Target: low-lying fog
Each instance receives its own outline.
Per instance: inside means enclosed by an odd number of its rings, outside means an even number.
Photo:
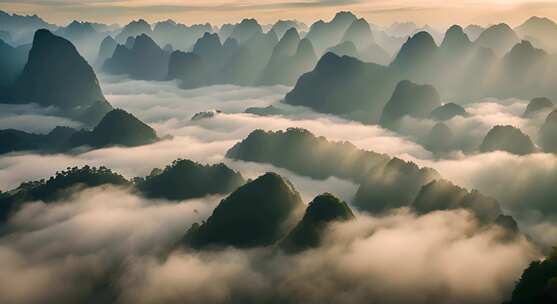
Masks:
[[[174,253],[163,262],[157,258],[158,250],[179,237],[194,222],[205,219],[222,197],[213,197],[176,204],[152,204],[122,189],[108,188],[87,190],[73,197],[69,202],[47,206],[41,203],[27,205],[8,224],[12,233],[0,240],[0,259],[4,266],[0,274],[0,302],[42,303],[55,299],[77,299],[102,287],[95,284],[116,268],[124,270],[112,287],[122,291],[121,301],[127,303],[221,302],[233,296],[264,300],[271,296],[298,301],[357,303],[373,295],[396,303],[409,301],[423,304],[434,298],[439,303],[494,303],[503,301],[527,264],[539,254],[530,241],[522,238],[508,243],[493,242],[499,232],[482,228],[464,211],[437,212],[419,217],[404,210],[384,217],[360,215],[355,222],[335,226],[322,247],[294,257],[272,255],[266,250],[228,250],[214,254]],[[148,174],[155,167],[163,167],[179,157],[206,163],[224,162],[248,178],[254,178],[267,171],[274,171],[288,178],[307,202],[319,193],[330,192],[350,202],[358,185],[334,177],[320,182],[272,166],[227,160],[224,156],[227,150],[255,129],[277,130],[300,126],[334,141],[349,141],[360,148],[388,154],[435,168],[446,178],[461,186],[477,189],[498,199],[504,209],[518,220],[521,230],[545,247],[557,243],[557,232],[556,214],[544,212],[551,198],[557,197],[557,158],[551,154],[512,155],[500,152],[484,154],[455,153],[444,159],[437,158],[411,139],[432,126],[431,122],[406,120],[402,131],[407,137],[373,126],[369,126],[279,103],[290,87],[257,87],[215,86],[192,90],[180,90],[174,82],[154,82],[134,81],[101,75],[100,80],[106,97],[113,106],[130,112],[168,138],[152,145],[130,148],[117,147],[67,155],[10,154],[0,158],[0,190],[12,189],[22,182],[47,177],[69,166],[104,165],[129,178]],[[478,145],[491,127],[500,124],[515,125],[535,139],[539,124],[521,117],[528,101],[487,99],[466,105],[470,117],[457,117],[448,122],[465,145]],[[11,106],[1,109],[0,128],[18,128],[44,134],[57,124],[79,127],[78,123],[57,117],[56,112],[32,107]],[[285,116],[259,116],[242,113],[248,107],[266,107],[270,104],[285,110]],[[191,121],[193,114],[210,110],[221,110],[214,117]],[[355,280],[368,282],[357,288],[352,284]],[[26,291],[17,288],[21,282],[27,282]],[[275,288],[275,282],[282,282],[282,288]]]

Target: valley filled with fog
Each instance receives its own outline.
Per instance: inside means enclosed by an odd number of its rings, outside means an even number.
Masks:
[[[218,27],[209,24],[188,26],[165,20],[152,26],[142,19],[121,27],[76,21],[65,27],[48,24],[38,17],[1,14],[1,43],[0,114],[0,265],[0,303],[506,303],[554,303],[557,299],[557,205],[557,91],[555,83],[557,24],[537,17],[514,29],[505,24],[437,29],[400,24],[380,28],[346,11],[309,26],[292,20],[265,26],[252,19]]]

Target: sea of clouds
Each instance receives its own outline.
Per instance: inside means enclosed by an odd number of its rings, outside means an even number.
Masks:
[[[270,165],[228,160],[224,156],[227,150],[255,129],[282,130],[291,127],[301,127],[334,141],[350,141],[358,147],[395,156],[437,169],[446,178],[462,186],[478,190],[499,200],[505,212],[514,216],[527,236],[502,243],[499,228],[482,226],[466,211],[446,211],[417,216],[403,209],[379,217],[358,213],[357,220],[333,226],[327,233],[323,247],[287,257],[273,248],[246,250],[227,249],[217,252],[170,251],[189,226],[207,218],[222,197],[216,196],[174,203],[144,199],[124,188],[104,187],[85,190],[62,202],[47,205],[41,202],[26,205],[7,224],[0,239],[0,276],[0,303],[82,302],[86,299],[93,301],[131,303],[213,303],[234,302],[320,303],[327,302],[360,303],[375,299],[382,303],[498,303],[508,298],[516,280],[531,260],[540,257],[542,251],[557,242],[557,219],[552,203],[557,200],[557,159],[554,155],[539,153],[526,156],[516,156],[500,152],[483,154],[462,152],[440,159],[416,143],[415,138],[434,124],[430,121],[406,120],[401,134],[300,108],[295,108],[279,103],[290,88],[282,86],[262,87],[213,86],[192,90],[181,90],[172,82],[148,82],[101,76],[102,87],[110,104],[134,114],[168,139],[150,145],[130,148],[117,147],[67,154],[46,155],[19,153],[0,156],[0,190],[12,189],[22,182],[47,177],[69,166],[106,166],[129,178],[146,175],[155,167],[163,167],[179,157],[205,163],[224,162],[248,178],[254,178],[268,171],[274,171],[289,179],[307,202],[319,193],[330,192],[350,202],[358,185],[334,177],[319,182]],[[521,118],[527,101],[489,99],[466,105],[470,117],[453,119],[447,123],[466,148],[478,145],[491,127],[498,124],[509,124],[519,127],[534,139],[543,120]],[[58,117],[53,109],[17,106],[2,110],[0,128],[18,128],[44,134],[57,125],[80,127],[77,123]],[[265,107],[271,105],[288,110],[289,115],[264,117],[243,113],[248,107]],[[210,110],[221,110],[215,117],[192,121],[193,114]]]

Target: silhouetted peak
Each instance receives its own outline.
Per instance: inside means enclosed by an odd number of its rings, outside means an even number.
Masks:
[[[146,34],[141,34],[135,38],[133,48],[134,51],[143,52],[161,51],[160,47],[159,47],[153,39]]]
[[[65,29],[66,31],[75,32],[79,31],[80,32],[88,32],[93,33],[91,32],[96,32],[94,28],[90,22],[80,22],[75,20],[68,24]]]
[[[304,38],[299,42],[298,47],[296,53],[298,55],[304,56],[311,55],[315,56],[315,51],[313,45],[309,39]]]
[[[414,83],[408,80],[403,80],[398,83],[392,96],[385,106],[380,121],[381,125],[388,128],[396,128],[397,121],[405,116],[409,116],[419,118],[427,118],[435,108],[441,105],[440,97],[436,89],[430,85],[422,85]]]
[[[255,180],[254,183],[264,188],[285,187],[288,191],[293,192],[291,193],[296,192],[291,183],[278,174],[273,172],[267,172]]]
[[[298,30],[301,30],[305,28],[305,25],[295,20],[278,20],[272,27],[272,28],[276,33],[279,37],[282,37],[288,29],[294,28]]]
[[[475,190],[470,191],[455,185],[451,182],[443,179],[437,179],[423,186],[414,200],[411,206],[418,213],[423,214],[440,210],[446,210],[465,209],[473,212],[482,223],[491,223],[501,214],[501,210],[498,201],[490,197],[487,197]]]
[[[46,44],[54,40],[57,40],[59,41],[66,40],[62,38],[53,34],[49,30],[45,29],[40,29],[35,32],[33,42],[33,47],[38,47],[38,46]]]
[[[289,181],[274,173],[267,173],[240,187],[226,198],[220,202],[206,222],[192,225],[184,237],[185,244],[195,248],[201,248],[209,246],[233,246],[243,248],[271,245],[283,238],[286,233],[292,226],[291,222],[303,206],[300,196]]]
[[[368,22],[365,19],[361,18],[352,22],[352,24],[348,28],[342,37],[341,42],[350,41],[362,48],[366,47],[373,42],[373,35],[370,27]]]
[[[108,35],[102,40],[101,45],[101,49],[103,45],[107,45],[105,46],[112,45],[116,45],[116,42],[112,36]]]
[[[552,29],[556,27],[557,27],[557,24],[552,20],[546,17],[532,16],[516,29],[523,30],[528,28],[529,29],[538,29],[542,30],[550,28]]]
[[[406,44],[410,46],[413,45],[435,45],[435,42],[432,36],[429,32],[425,31],[420,31],[408,39],[407,43]]]
[[[201,38],[199,39],[205,41],[210,41],[213,43],[214,43],[218,41],[219,45],[220,43],[220,39],[217,33],[215,33],[205,32]]]
[[[321,27],[326,24],[325,21],[324,21],[320,19],[320,20],[317,21],[313,23],[310,27],[310,32],[315,29]]]
[[[347,30],[345,34],[345,39],[347,36],[350,37],[356,35],[358,35],[364,32],[369,32],[371,35],[371,29],[369,24],[365,19],[361,18],[353,21],[349,28]]]
[[[320,58],[316,66],[316,70],[321,70],[325,68],[328,68],[337,66],[337,65],[341,64],[342,58],[339,56],[332,52],[327,52]]]
[[[467,116],[467,113],[463,107],[457,104],[453,103],[447,103],[443,105],[434,109],[431,113],[430,117],[435,120],[440,121],[446,121],[451,119],[457,116]]]
[[[453,25],[448,29],[446,33],[443,41],[440,48],[451,50],[458,50],[464,47],[468,47],[471,43],[470,39],[468,37],[464,32],[462,27],[458,25]]]
[[[346,203],[329,193],[324,193],[314,198],[309,204],[302,219],[281,243],[281,247],[288,252],[298,252],[310,248],[319,246],[320,241],[327,224],[337,221],[346,221],[354,218],[354,214]]]
[[[452,144],[453,138],[453,134],[451,130],[445,123],[440,122],[435,124],[428,134],[423,140],[423,146],[428,150],[435,153],[445,153],[454,149]]]
[[[330,193],[323,193],[314,198],[309,204],[305,214],[303,220],[309,220],[314,223],[327,222],[335,220],[347,220],[355,217],[354,215],[346,203],[342,201],[332,194]]]
[[[531,100],[527,106],[527,107],[523,115],[523,117],[529,117],[541,111],[552,109],[554,108],[554,106],[553,102],[549,99],[545,97],[539,97]]]
[[[180,201],[198,197],[202,197],[213,194],[226,194],[232,192],[245,183],[245,181],[240,173],[234,171],[222,163],[211,165],[205,165],[185,159],[177,159],[163,169],[163,170],[156,168],[151,171],[151,174],[143,178],[136,178],[134,182],[136,186],[144,196],[151,198],[163,198],[169,200]]]
[[[524,155],[532,153],[535,151],[535,147],[528,135],[524,134],[521,130],[515,127],[507,125],[508,126],[503,126],[499,125],[492,128],[485,137],[480,147],[480,152],[505,151],[513,154]]]
[[[392,63],[398,66],[403,68],[408,67],[414,64],[418,64],[420,63],[424,64],[428,62],[431,57],[435,53],[438,48],[431,34],[425,31],[421,31],[411,37],[404,43],[396,57]]]
[[[241,45],[256,34],[262,34],[262,28],[259,24],[255,19],[243,19],[240,23],[235,26],[231,34],[230,34],[229,38],[233,38],[237,40]]]
[[[133,115],[121,109],[114,109],[106,114],[100,122],[95,128],[94,130],[107,129],[114,127],[115,128],[120,125],[135,124],[149,127],[142,122]]]
[[[157,22],[154,27],[155,31],[169,29],[177,26],[178,25],[175,21],[171,19],[168,19],[164,21]]]
[[[522,41],[514,46],[509,53],[507,57],[517,60],[542,56],[546,55],[545,51],[544,50],[535,48],[530,42],[526,40],[522,40]]]
[[[44,106],[55,106],[68,111],[68,115],[72,116],[76,115],[96,102],[105,100],[93,69],[79,53],[71,42],[44,29],[35,32],[32,46],[24,69],[15,84],[13,89],[14,99],[27,103],[37,103]]]
[[[131,28],[136,29],[147,29],[151,30],[151,27],[149,23],[143,19],[138,19],[140,20],[134,20],[127,24],[124,28],[125,29]]]
[[[331,22],[339,22],[349,24],[358,18],[351,12],[347,11],[342,11],[337,13],[336,13],[334,17]]]
[[[498,23],[500,24],[493,25],[489,27],[485,30],[483,34],[501,33],[506,34],[510,34],[514,33],[514,32],[510,26],[508,24],[504,23]]]
[[[234,29],[234,32],[242,31],[257,32],[262,32],[262,28],[261,26],[256,19],[250,18],[252,19],[243,19],[239,24],[238,23]]]
[[[257,20],[253,18],[244,18],[239,24],[239,26],[246,27],[254,27],[259,26],[259,24]]]
[[[294,55],[299,45],[300,39],[298,32],[295,28],[290,28],[283,36],[279,42],[276,45],[273,51],[273,56],[290,56]]]
[[[212,34],[207,32],[205,32],[203,36],[197,40],[193,48],[193,52],[201,56],[215,56],[214,52],[220,51],[222,45],[219,37],[217,33]]]
[[[294,41],[299,42],[300,40],[300,36],[297,29],[293,27],[289,29],[288,29],[283,36],[280,41]]]
[[[482,32],[475,42],[478,46],[490,48],[497,54],[500,55],[509,50],[515,44],[520,41],[516,33],[505,23],[494,25],[488,28]]]
[[[74,134],[70,140],[71,146],[89,146],[98,148],[117,145],[120,146],[138,146],[152,143],[158,140],[156,133],[152,128],[141,121],[131,114],[121,109],[114,109],[106,114],[98,124],[92,131],[88,131],[82,130]]]

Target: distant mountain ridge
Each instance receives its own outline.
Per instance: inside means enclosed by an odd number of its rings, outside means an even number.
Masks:
[[[421,32],[409,38],[393,61],[389,66],[375,65],[347,57],[341,57],[328,53],[320,59],[314,70],[301,76],[293,89],[284,97],[287,104],[307,106],[321,112],[335,114],[367,123],[377,123],[381,112],[398,82],[406,80],[418,83],[431,85],[437,89],[441,98],[459,103],[486,97],[530,99],[537,96],[557,97],[557,91],[552,84],[557,78],[555,71],[557,60],[542,50],[536,48],[528,41],[521,41],[507,25],[500,25],[488,28],[478,40],[471,42],[457,25],[450,28],[441,46],[437,46],[431,35],[426,32]],[[494,48],[498,53],[507,50],[498,57],[495,53],[486,47]]]

